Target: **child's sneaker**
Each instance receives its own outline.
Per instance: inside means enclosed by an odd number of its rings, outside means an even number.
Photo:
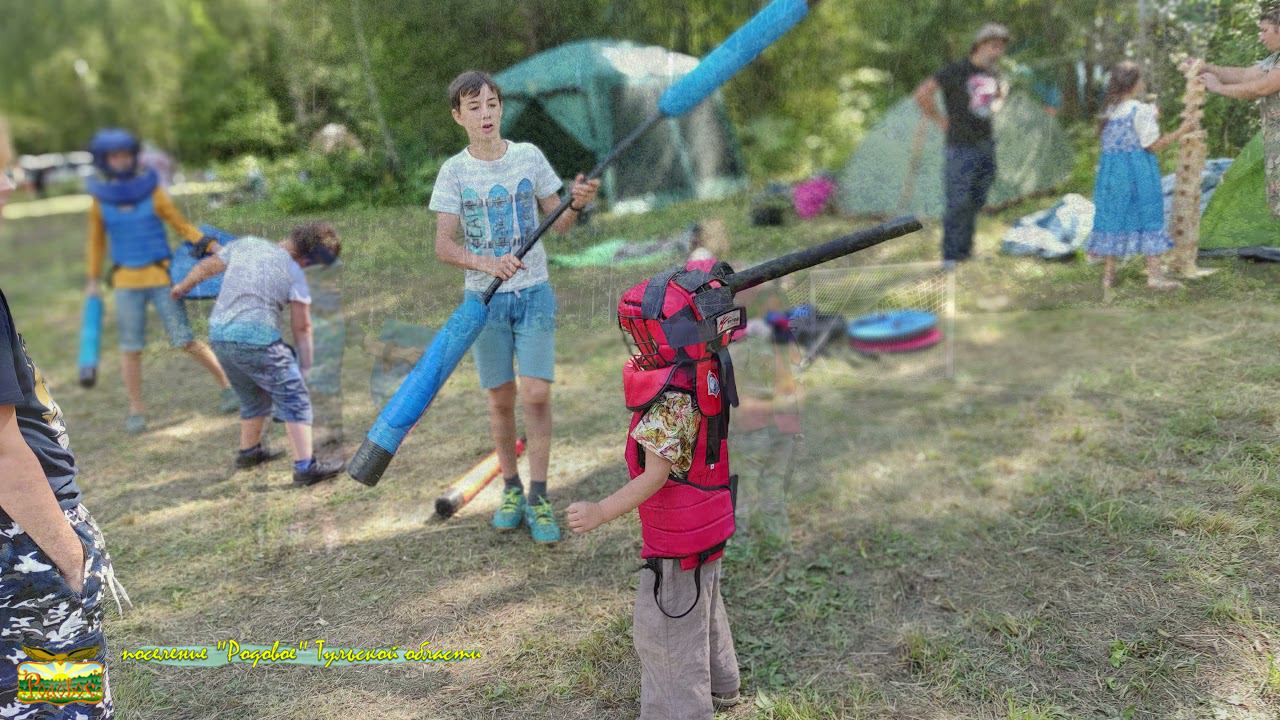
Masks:
[[[524,519],[529,528],[532,539],[539,543],[555,543],[560,541],[561,537],[560,529],[555,519],[553,505],[543,496],[536,504],[527,504],[524,510]]]
[[[235,461],[235,465],[237,469],[248,469],[264,463],[272,461],[281,457],[286,453],[282,450],[277,450],[273,451],[262,445],[260,445],[249,451],[238,452]]]
[[[125,423],[125,429],[128,434],[133,435],[137,435],[145,432],[147,427],[145,417],[140,414],[132,414],[127,416]]]
[[[510,531],[519,528],[522,521],[525,517],[527,506],[523,490],[517,487],[504,488],[501,506],[495,511],[492,521],[493,527],[501,531]]]
[[[328,479],[335,477],[343,470],[345,463],[339,460],[321,460],[313,458],[310,465],[305,469],[301,470],[295,468],[293,472],[293,486],[298,487],[307,487]]]

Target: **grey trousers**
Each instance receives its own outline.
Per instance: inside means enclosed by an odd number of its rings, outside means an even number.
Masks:
[[[647,569],[641,570],[633,621],[633,640],[641,665],[640,720],[712,720],[713,714],[711,694],[730,695],[739,690],[740,680],[737,659],[720,587],[721,561],[717,559],[701,566],[701,593],[692,611],[677,620],[667,617],[662,610],[677,616],[693,606],[696,593],[693,570],[681,571],[677,560],[661,560],[662,579],[659,591],[661,610],[654,599],[655,573]]]

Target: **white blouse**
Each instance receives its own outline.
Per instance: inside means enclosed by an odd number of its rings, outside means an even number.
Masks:
[[[1109,119],[1126,117],[1137,108],[1134,117],[1134,124],[1141,146],[1145,148],[1154,143],[1161,135],[1158,123],[1158,110],[1154,104],[1140,102],[1132,98],[1124,101],[1114,107],[1108,115]]]

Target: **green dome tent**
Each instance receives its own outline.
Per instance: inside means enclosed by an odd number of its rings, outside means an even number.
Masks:
[[[1259,246],[1280,246],[1280,220],[1272,215],[1267,204],[1263,145],[1260,132],[1238,154],[1217,187],[1201,220],[1199,245],[1201,249]]]
[[[839,176],[838,207],[847,215],[881,217],[912,213],[923,218],[940,218],[945,208],[942,184],[944,155],[942,133],[935,123],[924,118],[912,96],[896,103],[862,141]],[[998,173],[987,204],[996,208],[1025,197],[1050,191],[1065,181],[1072,167],[1071,145],[1056,119],[1031,95],[1015,90],[1008,98],[995,120]],[[939,94],[938,107],[943,105]]]
[[[655,110],[659,96],[674,81],[697,65],[697,59],[658,47],[608,40],[573,42],[542,52],[495,75],[504,97],[503,135],[511,140],[533,142],[541,148],[556,171],[565,179],[590,170],[617,142]],[[718,94],[682,117],[665,121],[648,132],[604,174],[602,192],[614,212],[643,211],[675,200],[721,197],[746,187],[738,143]]]

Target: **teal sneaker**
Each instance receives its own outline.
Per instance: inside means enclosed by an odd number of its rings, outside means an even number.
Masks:
[[[234,389],[230,388],[225,388],[221,392],[218,409],[220,413],[225,414],[235,413],[240,409],[240,401]]]
[[[512,487],[504,489],[502,502],[499,508],[495,511],[492,522],[493,527],[501,531],[509,531],[517,529],[526,515],[527,505],[523,492],[521,488]]]
[[[536,504],[530,505],[526,504],[524,511],[524,519],[529,528],[532,539],[539,543],[555,543],[561,540],[561,532],[554,515],[554,508],[544,496]]]
[[[140,414],[132,414],[127,416],[125,423],[125,429],[128,434],[133,435],[137,435],[145,432],[147,427],[145,417]]]

